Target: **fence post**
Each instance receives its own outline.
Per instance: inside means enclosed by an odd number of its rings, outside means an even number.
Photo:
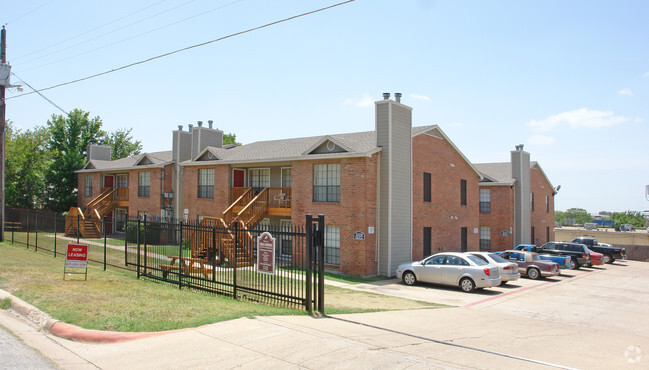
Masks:
[[[106,271],[107,265],[107,237],[106,224],[107,216],[104,216],[102,222],[102,229],[104,232],[104,271]]]
[[[178,281],[178,285],[179,289],[182,289],[182,281],[181,277],[182,269],[182,265],[183,261],[180,258],[182,257],[183,249],[183,221],[181,218],[180,222],[180,226],[179,247],[179,260]]]
[[[214,282],[216,279],[216,272],[215,274],[216,268],[216,249],[217,251],[216,244],[216,227],[215,225],[212,229],[212,254],[211,258],[212,270],[212,277]]]
[[[305,257],[306,269],[305,273],[306,285],[306,311],[311,314],[312,312],[312,252],[311,254],[313,238],[312,225],[312,215],[307,213],[306,218],[306,244]]]
[[[136,261],[137,265],[137,277],[139,280],[140,276],[141,256],[140,243],[139,237],[140,231],[140,219],[138,216],[137,221],[136,239],[137,245],[137,257]]]
[[[38,250],[38,212],[35,212],[35,252],[39,251]]]
[[[57,215],[55,211],[54,216],[54,254],[54,258],[56,258],[57,252]]]
[[[147,264],[148,260],[147,251],[147,242],[146,237],[147,229],[147,216],[145,213],[144,218],[144,230],[143,234],[144,254],[144,275],[147,275]]]
[[[128,265],[128,240],[127,242],[128,234],[128,216],[126,216],[124,222],[124,255],[125,267],[129,266]]]
[[[80,216],[81,215],[77,214],[77,228],[76,232],[77,236],[77,244],[79,244],[80,232]]]
[[[27,214],[27,250],[29,247],[29,238],[30,234],[31,218],[31,210],[28,209]]]
[[[238,235],[239,231],[238,230],[238,226],[239,222],[235,220],[234,224],[235,232],[234,246],[234,250],[233,277],[233,298],[237,300],[237,265],[238,243]]]
[[[319,288],[318,297],[318,310],[320,314],[324,315],[324,293],[325,289],[324,266],[324,259],[325,255],[324,250],[324,243],[325,227],[324,223],[325,217],[323,214],[319,214],[318,219],[318,232],[317,236],[318,252],[319,252],[318,259],[319,264],[318,269],[318,290]]]

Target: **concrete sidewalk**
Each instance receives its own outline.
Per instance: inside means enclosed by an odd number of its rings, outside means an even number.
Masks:
[[[630,338],[626,335],[599,330],[588,331],[583,328],[560,324],[530,322],[516,318],[509,321],[501,315],[468,308],[450,308],[431,310],[400,311],[339,315],[321,318],[298,316],[282,316],[245,318],[184,330],[164,333],[125,342],[99,344],[78,342],[57,337],[44,330],[53,321],[25,303],[15,299],[14,309],[0,312],[0,323],[14,332],[28,344],[65,369],[182,368],[392,368],[483,368],[506,367],[519,368],[554,367],[619,368],[631,365],[596,349],[604,342],[609,346],[648,342],[646,337]],[[645,361],[634,365],[648,366]]]

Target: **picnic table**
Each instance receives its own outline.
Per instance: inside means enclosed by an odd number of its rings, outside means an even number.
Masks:
[[[22,230],[22,226],[21,222],[7,222],[9,221],[5,222],[5,226],[4,229],[10,231],[18,231]]]
[[[174,256],[166,256],[171,259],[170,264],[161,264],[160,268],[163,272],[163,278],[166,278],[168,273],[173,271],[177,271],[181,270],[182,273],[187,274],[198,273],[202,273],[205,278],[208,278],[209,272],[210,274],[213,268],[209,265],[209,261],[199,258],[184,257]]]

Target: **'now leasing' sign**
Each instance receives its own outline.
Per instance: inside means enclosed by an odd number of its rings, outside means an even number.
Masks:
[[[65,266],[67,268],[87,268],[88,262],[88,245],[67,244],[67,248]]]

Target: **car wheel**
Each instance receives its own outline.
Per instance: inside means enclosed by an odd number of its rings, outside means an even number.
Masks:
[[[473,292],[475,289],[475,284],[473,280],[469,278],[464,278],[460,280],[460,285],[461,289],[465,292]]]
[[[579,265],[577,261],[573,258],[571,258],[568,265],[571,270],[574,270],[579,268]]]
[[[540,271],[536,268],[530,268],[527,272],[528,277],[531,279],[536,280],[540,278],[541,276]]]
[[[417,281],[416,277],[413,272],[409,271],[405,272],[402,278],[404,284],[409,285],[414,285]]]
[[[500,285],[503,286],[501,285],[505,285],[509,282],[507,281],[501,281]]]
[[[588,263],[583,265],[586,267],[590,267],[588,268],[592,267],[592,264]]]
[[[603,257],[603,262],[609,264],[613,263],[616,260],[609,254],[605,254]]]

